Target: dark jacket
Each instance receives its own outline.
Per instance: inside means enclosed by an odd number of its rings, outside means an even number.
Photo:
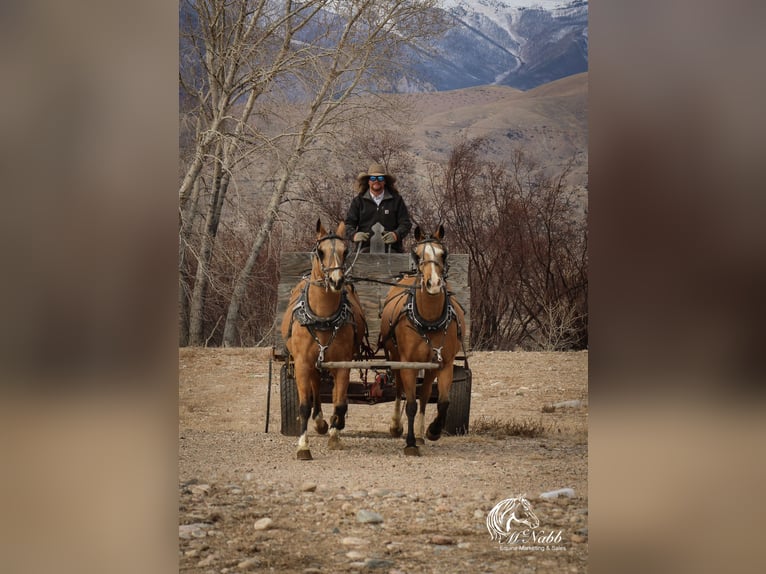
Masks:
[[[398,238],[396,242],[390,245],[391,251],[403,253],[403,245],[402,241],[410,231],[412,225],[405,202],[398,193],[391,193],[388,188],[384,190],[384,198],[378,207],[370,195],[369,190],[365,190],[353,198],[345,219],[347,239],[352,240],[355,233],[360,231],[372,234],[371,228],[376,222],[380,222],[387,232],[392,231],[396,232]],[[368,250],[370,245],[369,239],[362,246],[363,250]]]

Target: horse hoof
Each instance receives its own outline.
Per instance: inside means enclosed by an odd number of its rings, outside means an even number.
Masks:
[[[298,450],[297,453],[297,459],[300,460],[313,460],[313,458],[310,452],[310,450],[306,449],[304,450]]]
[[[436,441],[440,439],[441,435],[441,433],[439,434],[432,434],[429,430],[426,434],[427,438],[432,441]]]
[[[403,427],[390,427],[389,430],[392,437],[397,438],[401,437],[403,433]]]
[[[329,427],[328,423],[324,420],[320,420],[316,421],[315,426],[316,430],[318,434],[323,435],[327,433]]]
[[[420,438],[416,438],[416,445],[425,445],[425,441],[424,439],[419,437]]]
[[[409,446],[405,447],[404,452],[406,456],[420,456],[420,451],[418,447],[416,446]]]

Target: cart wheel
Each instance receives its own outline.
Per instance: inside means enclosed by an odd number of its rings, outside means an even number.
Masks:
[[[287,375],[287,365],[283,364],[280,371],[280,394],[281,416],[281,434],[288,436],[300,436],[300,423],[299,404],[297,390],[297,385],[295,379]]]
[[[453,382],[449,392],[450,403],[447,413],[444,430],[447,435],[463,435],[468,433],[472,382],[472,377],[471,370],[467,368],[455,365],[453,368]]]

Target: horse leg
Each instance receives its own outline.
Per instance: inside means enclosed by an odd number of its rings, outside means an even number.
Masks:
[[[416,442],[419,446],[425,444],[425,415],[426,407],[429,401],[432,389],[433,380],[435,379],[435,373],[431,371],[425,371],[424,380],[421,388],[419,408],[415,420],[415,430]]]
[[[415,440],[414,425],[415,417],[417,412],[416,391],[416,371],[408,369],[402,369],[402,376],[406,400],[405,407],[405,411],[407,415],[408,425],[406,438],[405,455],[412,456],[420,456],[420,452]]]
[[[403,428],[401,420],[401,405],[402,383],[398,369],[395,373],[396,394],[393,414],[389,428],[389,431],[392,437],[397,438],[401,437],[403,433]]]
[[[295,368],[295,375],[298,389],[299,409],[301,425],[301,432],[298,443],[297,456],[298,460],[312,460],[312,456],[310,452],[308,440],[308,421],[311,414],[311,391],[316,386],[312,379],[311,367],[296,363]]]
[[[314,393],[313,402],[313,413],[312,417],[314,421],[315,427],[318,434],[323,435],[327,433],[328,429],[328,425],[323,416],[321,404],[321,398],[319,392],[319,384],[317,384],[316,392]]]
[[[437,415],[429,427],[426,435],[429,440],[435,441],[439,439],[446,420],[446,416],[449,405],[449,392],[452,384],[453,374],[453,366],[451,362],[439,371],[437,380],[438,390]]]
[[[328,445],[329,449],[337,450],[342,449],[339,432],[345,427],[345,418],[348,408],[347,395],[350,371],[349,369],[340,369],[335,371],[334,376],[333,398],[334,410],[331,420]]]

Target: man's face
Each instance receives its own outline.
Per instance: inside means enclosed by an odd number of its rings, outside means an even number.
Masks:
[[[383,193],[385,184],[385,176],[370,176],[369,181],[369,189],[374,195],[378,195]]]

